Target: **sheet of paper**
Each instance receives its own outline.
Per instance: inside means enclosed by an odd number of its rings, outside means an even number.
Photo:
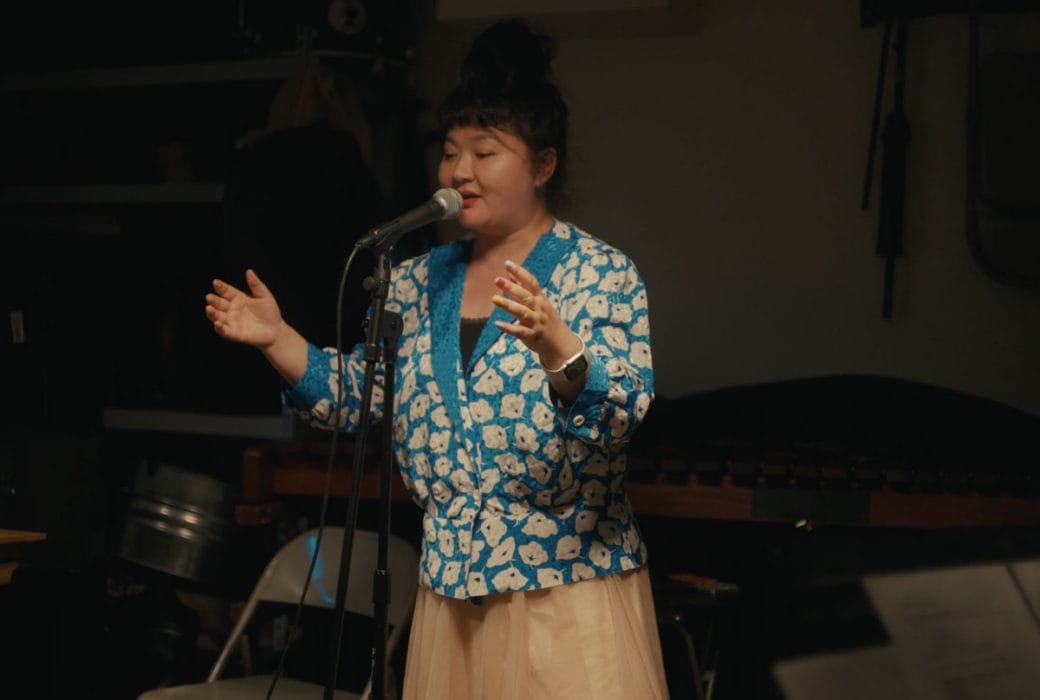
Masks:
[[[914,698],[918,700],[939,700],[942,695],[912,696],[913,688],[906,675],[896,650],[889,645],[807,656],[778,662],[772,667],[773,677],[787,700],[877,700],[881,698]]]
[[[1007,566],[1002,564],[942,568],[864,577],[864,585],[889,634],[915,698],[941,697],[953,700],[1021,700],[1025,698],[1040,698],[1040,631]]]
[[[1010,566],[1011,570],[1018,583],[1027,602],[1031,607],[1035,622],[1040,623],[1040,559],[1029,559],[1013,562]]]

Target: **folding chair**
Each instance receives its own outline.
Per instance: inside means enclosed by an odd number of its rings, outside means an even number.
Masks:
[[[318,529],[312,529],[296,537],[283,546],[268,563],[205,682],[149,690],[140,695],[139,700],[263,700],[270,685],[271,675],[254,675],[236,678],[221,678],[229,659],[261,603],[298,604],[317,541]],[[419,555],[409,542],[391,534],[388,544],[388,562],[391,592],[387,618],[391,628],[387,641],[388,660],[399,644],[413,610],[418,580]],[[349,613],[373,618],[373,574],[377,558],[378,534],[372,531],[355,530],[349,583],[344,609]],[[322,534],[320,551],[305,600],[307,606],[334,609],[344,531],[342,527],[326,526]],[[283,674],[277,681],[271,700],[321,699],[325,685],[288,678]],[[336,689],[336,700],[367,699],[372,691],[370,679],[360,695]]]

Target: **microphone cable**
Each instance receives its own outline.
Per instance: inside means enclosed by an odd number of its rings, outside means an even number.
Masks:
[[[316,542],[301,595],[296,607],[292,625],[278,664],[272,676],[265,699],[270,700],[277,682],[283,673],[289,650],[296,638],[299,627],[303,609],[320,550],[331,489],[331,479],[334,467],[338,436],[341,430],[340,420],[343,409],[345,376],[343,367],[342,326],[344,292],[348,275],[360,246],[354,245],[348,258],[342,273],[337,295],[336,318],[336,343],[338,380],[337,385],[336,400],[333,406],[334,426],[331,436],[324,491],[322,497]]]

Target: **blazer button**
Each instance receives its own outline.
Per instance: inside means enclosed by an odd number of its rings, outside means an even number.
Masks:
[[[583,415],[579,414],[573,418],[573,423],[576,427],[580,427],[584,425],[585,419]]]

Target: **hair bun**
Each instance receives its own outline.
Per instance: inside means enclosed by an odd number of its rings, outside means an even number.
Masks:
[[[555,51],[555,43],[551,37],[534,33],[523,19],[515,18],[498,22],[482,32],[474,41],[461,66],[461,81],[463,86],[470,91],[492,95],[525,93],[549,81],[551,64]]]

